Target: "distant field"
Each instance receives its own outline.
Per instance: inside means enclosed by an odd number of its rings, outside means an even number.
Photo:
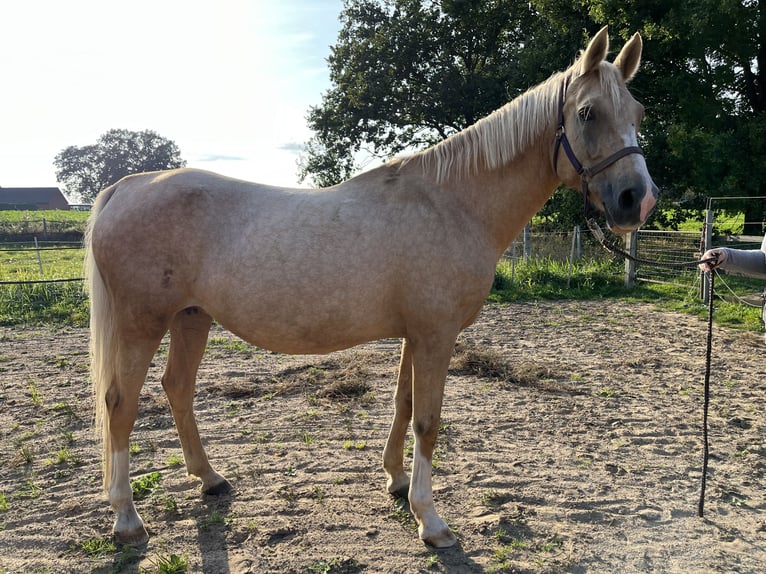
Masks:
[[[29,281],[70,279],[82,277],[84,252],[81,242],[89,212],[73,211],[0,211],[0,281]],[[83,325],[87,323],[87,301],[80,281],[65,283],[0,285],[0,325],[10,325],[23,323],[52,322],[60,324]],[[35,249],[35,238],[40,249]]]
[[[41,241],[50,239],[67,240],[75,240],[81,237],[84,231],[89,213],[80,211],[69,211],[56,210],[52,211],[0,211],[0,242],[28,241],[36,237]]]
[[[83,229],[89,215],[88,211],[61,210],[39,211],[28,211],[0,210],[0,227],[13,226],[21,226],[28,225],[32,222],[42,221],[44,219],[51,222],[59,222],[66,223],[74,227],[79,227]]]

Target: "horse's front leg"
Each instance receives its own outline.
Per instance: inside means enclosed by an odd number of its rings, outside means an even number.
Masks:
[[[412,425],[415,439],[412,476],[409,494],[410,507],[418,523],[418,530],[420,538],[430,545],[437,547],[447,547],[456,544],[456,538],[446,523],[436,512],[433,501],[432,486],[432,457],[438,434],[444,387],[450,359],[454,346],[455,336],[437,341],[417,344],[413,345],[413,389],[412,400],[413,412]]]
[[[409,478],[404,470],[403,461],[404,443],[412,413],[412,356],[411,347],[405,338],[402,345],[402,351],[395,397],[395,413],[383,455],[383,464],[387,479],[387,489],[389,493],[398,495],[403,497],[407,495],[410,483]]]

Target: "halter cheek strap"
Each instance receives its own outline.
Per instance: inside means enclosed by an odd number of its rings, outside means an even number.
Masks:
[[[586,209],[588,204],[588,183],[591,178],[625,156],[632,154],[644,155],[642,149],[637,146],[627,146],[608,156],[591,167],[585,167],[577,158],[567,137],[564,126],[564,103],[569,82],[567,78],[562,84],[561,96],[559,100],[556,136],[553,157],[553,164],[554,172],[558,175],[557,168],[559,149],[563,148],[566,155],[575,171],[581,178],[581,186]]]

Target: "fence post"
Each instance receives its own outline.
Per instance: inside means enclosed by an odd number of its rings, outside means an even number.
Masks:
[[[40,275],[41,279],[45,279],[44,275],[43,264],[41,258],[40,250],[37,237],[35,235],[34,240],[34,241],[40,273]]]
[[[523,258],[525,262],[528,261],[531,256],[531,229],[529,223],[525,225],[523,232]]]
[[[570,250],[570,261],[580,261],[582,254],[581,229],[579,225],[575,225],[573,231],[573,235],[572,242]]]
[[[634,260],[626,258],[624,264],[625,273],[624,282],[625,287],[631,288],[635,285],[636,273],[636,264]],[[638,231],[636,230],[627,234],[625,238],[625,249],[632,257],[636,257],[637,249],[637,241]]]
[[[707,209],[705,213],[705,219],[702,231],[702,240],[700,258],[707,250],[712,248],[712,235],[713,213],[713,209]],[[701,270],[700,271],[701,276],[700,287],[701,290],[700,295],[705,304],[709,304],[709,274]]]
[[[515,240],[512,244],[511,265],[511,285],[514,286],[515,284],[515,265],[517,257],[517,243]]]

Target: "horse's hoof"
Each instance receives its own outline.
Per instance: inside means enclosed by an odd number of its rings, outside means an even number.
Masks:
[[[406,474],[399,479],[395,481],[391,479],[388,480],[387,486],[387,490],[391,495],[407,499],[410,485],[410,481]]]
[[[218,496],[231,494],[233,487],[228,481],[224,479],[223,481],[208,488],[203,490],[204,495]]]
[[[433,534],[420,533],[420,538],[427,544],[436,548],[445,548],[450,547],[456,544],[457,539],[448,526]]]
[[[138,547],[146,545],[149,540],[149,535],[143,525],[141,527],[133,530],[120,531],[114,530],[113,534],[117,542],[126,546]]]

